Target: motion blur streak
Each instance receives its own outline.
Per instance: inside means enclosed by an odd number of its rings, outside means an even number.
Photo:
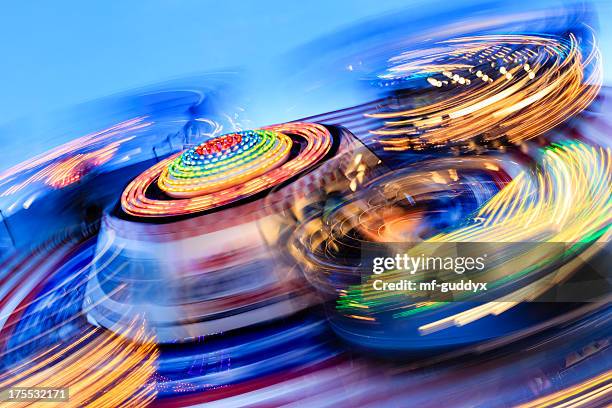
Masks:
[[[112,157],[120,144],[132,138],[125,138],[106,144],[105,143],[122,135],[126,132],[146,127],[150,125],[141,118],[137,118],[111,127],[102,131],[76,139],[46,153],[10,168],[0,174],[0,188],[14,182],[17,177],[27,172],[38,170],[24,181],[4,187],[0,197],[13,194],[38,181],[42,181],[55,188],[62,188],[79,180],[84,172],[108,162]],[[85,150],[85,153],[76,153],[81,150]]]
[[[610,193],[612,186],[612,174],[610,170],[612,152],[610,148],[592,147],[579,142],[562,142],[544,149],[540,166],[535,173],[521,172],[505,187],[482,207],[469,225],[449,233],[435,235],[423,243],[448,242],[553,242],[576,243],[575,247],[580,249],[579,243],[606,242],[610,239],[612,220]],[[556,284],[565,280],[576,271],[576,265],[597,252],[595,248],[583,252],[580,261],[571,261],[554,272],[552,276],[547,275],[487,303],[421,326],[419,330],[423,335],[451,327],[465,325],[492,314],[498,315],[527,300],[533,300]],[[389,303],[390,308],[394,299],[387,300],[389,294],[372,289],[372,280],[377,279],[392,282],[404,277],[401,272],[393,272],[370,278],[360,288],[352,287],[348,293],[343,293],[339,305],[347,317],[366,320],[376,320],[367,316],[373,302]],[[496,280],[503,281],[510,277],[516,279],[537,265],[541,268],[553,262],[557,253],[547,253],[546,245],[535,245],[527,252],[508,258],[508,265],[492,268],[489,272]],[[413,304],[414,310],[441,307],[443,303],[427,302],[422,304]],[[408,253],[418,256],[421,250],[417,246]]]
[[[394,148],[421,148],[425,145],[439,146],[449,142],[467,141],[477,135],[484,135],[485,141],[503,137],[515,144],[536,137],[581,111],[591,103],[598,94],[602,79],[601,56],[593,38],[585,38],[590,49],[584,58],[576,36],[570,33],[567,37],[520,35],[467,36],[444,41],[431,48],[431,55],[423,55],[423,50],[406,52],[389,60],[393,65],[381,78],[388,80],[406,79],[412,76],[427,75],[429,83],[446,95],[441,101],[409,110],[369,113],[368,117],[385,119],[385,127],[371,132],[379,136],[382,144]]]
[[[20,184],[16,184],[3,192],[3,195],[9,195],[18,192],[28,185],[39,181],[43,181],[48,185],[54,188],[63,188],[78,181],[85,174],[91,169],[99,166],[107,162],[113,157],[121,143],[130,139],[125,139],[120,141],[111,143],[107,146],[93,152],[81,154],[77,154],[66,159],[52,164],[42,169]]]
[[[602,80],[609,45],[609,16],[600,13],[598,1],[569,4],[562,0],[520,0],[486,3],[461,0],[432,7],[424,4],[358,23],[315,40],[300,37],[304,46],[237,66],[245,49],[213,49],[201,54],[201,38],[185,36],[190,53],[180,65],[215,60],[218,50],[236,58],[233,68],[178,78],[91,102],[51,117],[32,112],[32,122],[0,128],[0,141],[15,157],[48,147],[48,152],[28,158],[0,173],[0,387],[67,387],[70,400],[46,406],[141,407],[233,406],[464,407],[552,406],[585,407],[608,405],[612,394],[612,258],[612,88]],[[247,25],[239,24],[244,4],[224,24],[251,48],[264,30],[299,14],[310,23],[309,5],[259,6]],[[115,38],[123,20],[140,30],[146,19],[127,20],[120,6],[121,19],[104,19],[103,38]],[[190,15],[215,15],[215,7],[189,2]],[[167,29],[157,49],[181,47]],[[13,150],[12,141],[27,133],[27,142]],[[352,8],[333,5],[334,13],[350,13]],[[41,401],[13,403],[17,406],[42,406]],[[214,42],[222,34],[206,27]],[[124,68],[125,57],[110,61]],[[145,47],[129,51],[140,58]],[[53,141],[74,139],[55,148]],[[84,68],[84,78],[97,78]],[[330,16],[342,22],[346,14]]]
[[[553,406],[558,407],[586,407],[604,403],[608,400],[612,391],[612,371],[608,371],[596,377],[575,386],[532,401],[528,403],[519,405],[517,408],[524,408],[547,407]]]
[[[69,387],[70,402],[47,403],[50,406],[69,406],[74,407],[87,406],[94,407],[123,406],[145,407],[155,396],[154,384],[148,381],[155,369],[154,364],[159,354],[152,338],[145,336],[144,325],[135,323],[130,329],[137,342],[128,341],[124,336],[108,332],[103,332],[98,329],[91,329],[83,334],[77,341],[69,345],[52,347],[0,376],[0,387]],[[14,406],[36,406],[36,403],[25,403],[14,403]]]
[[[609,236],[608,229],[612,220],[610,194],[612,186],[611,166],[612,160],[612,151],[610,147],[592,147],[579,142],[562,142],[545,149],[542,162],[542,170],[533,174],[522,172],[497,195],[488,202],[477,214],[474,225],[431,238],[436,241],[470,241],[493,242],[524,241],[581,242],[598,239],[602,234],[605,238]]]

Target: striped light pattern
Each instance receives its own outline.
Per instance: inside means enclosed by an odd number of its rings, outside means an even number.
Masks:
[[[332,135],[323,125],[297,122],[271,126],[259,130],[236,133],[213,139],[197,147],[169,157],[142,173],[127,186],[122,195],[121,202],[123,210],[130,215],[142,217],[160,217],[181,215],[204,211],[248,197],[280,184],[308,169],[320,162],[330,150],[332,145]],[[174,200],[161,200],[148,197],[146,192],[154,182]],[[293,157],[289,157],[292,146],[297,143],[300,147],[299,152]]]
[[[578,251],[585,243],[608,242],[611,236],[612,216],[612,202],[610,198],[612,179],[610,168],[612,161],[612,150],[608,147],[597,147],[574,141],[564,141],[552,145],[543,150],[540,166],[536,172],[523,171],[479,210],[474,218],[474,222],[450,232],[440,234],[429,239],[429,243],[458,242],[532,242],[535,248],[509,260],[513,273],[501,279],[514,279],[534,271],[534,265],[551,265],[554,258],[535,243],[549,242],[566,243],[571,251]],[[424,335],[452,327],[459,327],[491,315],[498,315],[526,301],[531,301],[547,291],[553,285],[570,277],[579,265],[595,253],[597,246],[583,253],[579,258],[569,261],[552,275],[548,275],[494,300],[423,325],[418,330]],[[370,281],[344,292],[337,305],[348,317],[375,321],[374,311],[394,307],[388,300],[383,292],[373,290]],[[394,310],[394,317],[402,317],[446,306],[444,302],[426,302],[414,303],[407,301]],[[381,277],[389,282],[402,276],[400,272],[390,272]],[[413,253],[419,253],[416,246]]]
[[[405,52],[388,60],[392,65],[380,79],[391,81],[412,78],[425,75],[434,92],[443,92],[446,97],[424,105],[365,114],[383,121],[384,126],[372,131],[388,150],[420,149],[426,146],[438,146],[448,143],[465,142],[481,134],[486,141],[502,138],[517,144],[542,134],[589,106],[599,92],[602,79],[601,57],[599,49],[594,45],[587,47],[588,38],[580,40],[572,33],[564,37],[544,35],[487,35],[459,37],[440,42],[430,49]]]
[[[293,143],[290,137],[278,132],[266,130],[256,130],[225,135],[210,140],[194,148],[188,150],[172,161],[168,167],[164,169],[158,181],[158,186],[169,195],[177,198],[194,197],[226,189],[248,181],[269,171],[283,164],[289,156],[290,150]]]

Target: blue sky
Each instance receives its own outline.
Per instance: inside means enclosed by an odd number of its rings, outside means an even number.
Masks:
[[[320,1],[307,2],[273,1],[131,1],[13,1],[4,5],[0,17],[3,62],[0,66],[2,82],[2,95],[0,99],[1,123],[26,115],[32,110],[53,110],[139,86],[200,72],[248,64],[252,61],[281,53],[352,22],[400,7],[405,1],[376,2],[359,0],[348,2]]]
[[[329,0],[299,1],[221,1],[169,0],[61,1],[7,1],[3,3],[0,18],[1,55],[0,72],[1,95],[0,100],[0,139],[8,147],[0,158],[0,168],[6,167],[8,161],[21,154],[18,149],[9,159],[8,149],[17,149],[23,141],[11,137],[11,129],[32,126],[27,119],[37,112],[52,112],[129,89],[198,73],[235,66],[246,66],[284,52],[365,19],[408,7],[444,7],[445,2],[395,0],[377,1],[368,0],[334,1]],[[601,40],[612,38],[612,2],[600,0]],[[605,61],[612,52],[611,40],[602,43]],[[612,78],[612,73],[607,66],[606,78]]]

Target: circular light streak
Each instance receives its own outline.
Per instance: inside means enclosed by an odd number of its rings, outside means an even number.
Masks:
[[[347,211],[337,208],[338,219],[330,220],[329,232],[316,240],[318,252],[310,254],[307,249],[303,257],[312,271],[308,271],[308,277],[319,287],[328,288],[339,282],[349,282],[351,277],[357,276],[360,282],[343,289],[341,285],[335,288],[340,295],[337,304],[339,315],[335,328],[341,332],[355,330],[354,322],[380,330],[376,323],[387,322],[387,333],[391,333],[393,327],[398,327],[398,335],[405,335],[401,320],[415,322],[414,333],[421,336],[477,322],[488,316],[498,316],[526,302],[534,300],[559,283],[568,279],[591,257],[600,249],[594,242],[609,242],[610,236],[611,216],[610,188],[612,181],[609,169],[612,156],[611,148],[595,147],[576,141],[563,141],[551,145],[541,151],[542,155],[537,169],[524,169],[458,227],[447,229],[424,240],[423,244],[467,242],[530,243],[519,255],[513,254],[500,255],[503,263],[486,271],[491,275],[489,295],[495,298],[469,306],[407,295],[400,297],[372,289],[373,279],[393,282],[406,276],[402,271],[394,271],[365,279],[356,273],[359,267],[342,265],[346,260],[330,249],[340,247],[340,238],[351,243],[345,236],[349,231],[354,236],[372,241],[387,235],[386,227],[398,217],[394,213],[384,219],[385,214],[370,201]],[[429,195],[435,188],[436,180],[453,179],[452,173],[443,178],[440,171],[427,183],[435,186],[423,191]],[[564,243],[563,257],[544,243]],[[517,288],[507,284],[522,279],[528,275],[531,279]],[[401,190],[410,194],[420,190],[419,184],[412,182],[412,188]],[[412,255],[421,253],[418,245],[409,251]],[[415,219],[422,220],[412,216],[410,228],[414,231]],[[372,209],[377,216],[372,223]],[[396,196],[395,190],[390,190],[392,198]],[[397,203],[391,200],[392,206],[397,207]],[[307,243],[313,241],[307,236]]]
[[[278,185],[307,170],[324,158],[332,147],[332,136],[324,126],[310,123],[292,123],[266,127],[258,130],[235,133],[213,139],[194,148],[171,156],[145,171],[130,183],[124,191],[121,200],[123,210],[130,215],[142,217],[158,217],[182,215],[203,211],[234,202]],[[149,197],[146,192],[156,181],[160,189],[174,199],[162,200]],[[290,154],[294,145],[300,146],[296,155]]]
[[[426,77],[433,94],[426,93],[426,102],[415,107],[413,102],[366,115],[383,121],[383,126],[371,131],[386,148],[394,150],[415,149],[467,141],[481,135],[485,141],[504,138],[513,143],[519,143],[542,134],[586,108],[596,97],[600,88],[602,77],[600,52],[594,44],[587,46],[586,41],[571,33],[566,37],[547,35],[486,35],[458,37],[436,43],[430,47],[431,51],[422,49],[404,52],[389,59],[391,66],[378,78],[393,83]]]
[[[194,148],[188,150],[172,161],[159,177],[158,186],[171,197],[179,198],[194,197],[226,189],[244,183],[281,165],[287,160],[293,143],[290,137],[278,132],[262,130],[256,130],[225,135],[209,140]]]
[[[349,195],[326,211],[310,212],[307,218],[301,220],[289,241],[290,252],[302,267],[308,280],[317,288],[328,293],[340,293],[350,285],[362,282],[362,247],[373,243],[418,242],[428,239],[438,231],[454,227],[492,198],[511,178],[504,168],[506,164],[501,158],[477,157],[463,157],[459,163],[455,158],[439,159],[418,163],[400,170],[390,172],[372,180],[353,194]]]

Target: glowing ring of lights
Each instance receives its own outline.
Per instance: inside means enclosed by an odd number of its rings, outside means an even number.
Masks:
[[[290,251],[303,268],[307,279],[322,292],[337,293],[345,290],[350,283],[360,282],[362,262],[360,252],[363,245],[371,243],[418,242],[429,237],[420,235],[446,229],[450,225],[432,226],[432,220],[439,224],[446,218],[458,218],[446,213],[444,217],[438,210],[429,214],[423,207],[424,202],[438,200],[437,196],[446,197],[464,215],[457,222],[483,205],[512,178],[507,174],[503,159],[480,157],[465,157],[458,163],[456,159],[439,159],[421,163],[386,174],[371,181],[361,190],[347,197],[328,211],[309,213],[308,218],[302,219],[290,238]],[[461,204],[461,193],[471,198],[470,202]]]
[[[290,123],[263,128],[259,130],[239,133],[214,139],[195,148],[173,155],[145,171],[130,183],[123,192],[121,202],[123,210],[130,215],[144,217],[158,217],[182,215],[203,211],[234,202],[274,187],[290,179],[320,162],[330,150],[332,145],[332,136],[324,126],[310,123]],[[160,188],[170,196],[177,199],[167,200],[160,200],[148,197],[146,191],[157,181]],[[290,152],[292,144],[299,144],[301,150],[292,158]],[[249,159],[242,163],[245,156]]]
[[[406,52],[388,59],[392,66],[379,76],[380,80],[393,84],[406,80],[426,77],[429,84],[435,89],[444,89],[443,98],[415,107],[413,101],[401,107],[365,114],[370,117],[383,120],[384,126],[371,131],[383,145],[393,150],[420,149],[426,146],[437,146],[455,142],[464,142],[480,135],[487,141],[503,137],[514,144],[540,135],[586,108],[598,94],[602,78],[600,52],[594,44],[583,56],[582,48],[586,46],[570,32],[568,37],[537,35],[492,35],[459,37],[436,43],[429,51],[421,49]]]
[[[454,326],[462,326],[492,315],[500,315],[524,301],[533,300],[558,283],[570,278],[582,261],[597,252],[597,247],[589,248],[596,241],[608,242],[612,231],[610,191],[612,180],[609,170],[612,154],[610,148],[594,147],[577,141],[567,141],[554,144],[542,150],[541,166],[537,171],[523,170],[482,206],[466,225],[428,238],[426,242],[433,243],[471,242],[532,243],[533,247],[519,257],[509,255],[505,260],[512,265],[511,271],[490,282],[490,294],[495,294],[495,298],[455,312],[453,306],[440,301],[426,302],[407,297],[401,301],[372,289],[372,279],[352,285],[348,289],[336,288],[340,296],[337,305],[340,317],[334,328],[342,332],[344,328],[341,318],[350,324],[384,320],[389,314],[396,318],[413,318],[417,315],[438,310],[440,314],[430,314],[418,322],[418,335],[435,333]],[[362,213],[354,215],[354,211],[337,212],[340,219],[334,221],[339,233],[330,232],[326,238],[330,242],[318,246],[324,250],[309,257],[307,265],[314,269],[309,275],[319,271],[324,276],[313,276],[316,285],[325,289],[340,281],[339,274],[349,275],[357,269],[344,267],[337,273],[335,266],[345,260],[330,258],[330,250],[348,229],[362,228]],[[574,254],[566,259],[556,257],[554,251],[548,252],[539,243],[568,243],[567,254]],[[517,291],[510,286],[495,293],[496,286],[503,288],[503,283],[522,278],[528,274],[535,278]],[[396,271],[377,278],[391,282],[402,275]],[[550,279],[549,265],[554,265],[554,280]],[[379,234],[381,230],[377,229],[368,235]],[[571,257],[579,252],[581,257]],[[532,268],[535,263],[541,266]]]
[[[188,150],[172,161],[159,177],[158,186],[171,197],[179,198],[194,197],[230,188],[264,174],[281,165],[287,160],[293,143],[290,137],[278,132],[266,130],[256,130],[230,134],[212,139],[194,148]]]

